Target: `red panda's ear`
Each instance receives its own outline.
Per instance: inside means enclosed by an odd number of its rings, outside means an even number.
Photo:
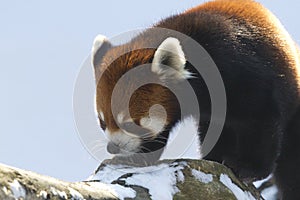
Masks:
[[[106,52],[112,47],[112,45],[106,37],[102,35],[97,35],[95,39],[94,40],[91,55],[91,60],[93,67],[97,67],[98,65],[101,61]]]
[[[190,78],[191,76],[190,72],[188,72],[185,68],[186,60],[185,55],[178,39],[172,37],[168,37],[170,38],[165,39],[159,46],[154,55],[154,56],[151,69],[154,73],[158,74],[162,80],[180,80]]]

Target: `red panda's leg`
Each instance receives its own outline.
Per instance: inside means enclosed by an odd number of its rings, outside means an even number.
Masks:
[[[271,119],[267,120],[241,120],[235,123],[229,128],[224,129],[218,142],[211,153],[204,159],[214,160],[218,162],[221,162],[232,169],[237,176],[245,181],[249,181],[249,182],[267,177],[274,169],[275,163],[279,150],[279,137],[282,131],[278,123],[278,119]]]
[[[300,199],[300,172],[299,174],[300,166],[300,107],[290,123],[288,124],[286,132],[283,138],[281,153],[277,161],[277,167],[274,174],[275,175],[276,183],[279,188],[280,194],[283,200],[289,200]]]
[[[275,167],[275,162],[278,156],[280,149],[280,138],[283,133],[282,126],[279,119],[273,118],[274,119],[269,118],[267,121],[265,117],[263,117],[264,120],[259,119],[247,124],[245,123],[243,128],[238,131],[238,143],[237,148],[238,154],[234,168],[234,170],[238,176],[246,181],[252,181],[261,179],[266,177],[271,173],[272,173]]]
[[[237,138],[235,132],[231,129],[224,127],[220,136],[220,137],[214,147],[208,155],[204,157],[204,159],[213,161],[225,164],[226,166],[226,161],[237,156],[236,153],[237,144],[236,140]],[[200,129],[199,131],[201,140],[201,144],[203,142],[203,138],[205,135],[206,130],[207,132],[207,128],[204,124]]]

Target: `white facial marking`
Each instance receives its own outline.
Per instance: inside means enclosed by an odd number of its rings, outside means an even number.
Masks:
[[[141,118],[140,121],[141,126],[146,127],[148,127],[151,123],[151,118],[147,117],[143,117],[145,118]]]
[[[127,118],[125,114],[123,113],[125,112],[122,112],[118,114],[117,117],[117,122],[120,124],[127,122],[133,122],[133,119],[131,118]]]
[[[128,134],[127,134],[121,130],[117,131],[118,132],[111,133],[107,130],[106,130],[109,140],[115,144],[115,145],[119,146],[121,150],[120,154],[126,155],[131,154],[138,151],[141,144],[141,140],[137,137],[134,137]]]
[[[92,57],[94,57],[94,56],[97,51],[102,45],[104,42],[105,41],[109,40],[104,36],[102,35],[97,35],[94,40],[93,42],[92,53]]]
[[[91,52],[91,60],[92,66],[94,62],[94,58],[96,53],[100,48],[102,46],[104,42],[109,42],[108,40],[105,36],[101,35],[97,35],[94,40],[93,43],[93,44]]]
[[[120,125],[121,124],[125,121],[124,120],[125,115],[123,113],[119,113],[117,116],[117,121]]]
[[[165,123],[165,120],[154,116],[150,117],[152,118],[148,117],[145,117],[140,120],[140,124],[145,128],[149,129],[154,133],[157,135],[161,132],[163,131]]]
[[[163,80],[168,79],[172,79],[179,80],[183,79],[192,78],[191,73],[186,70],[185,71],[185,66],[186,62],[185,55],[178,39],[172,37],[168,37],[170,38],[165,39],[158,48],[154,55],[154,57],[152,65],[152,71],[155,73],[159,74]],[[165,66],[160,65],[164,60],[168,60],[169,66],[169,68]]]
[[[104,115],[102,111],[99,112],[99,113],[101,120],[104,120]]]

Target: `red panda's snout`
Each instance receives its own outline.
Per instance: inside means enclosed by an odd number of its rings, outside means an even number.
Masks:
[[[109,141],[107,145],[107,151],[112,154],[125,155],[129,155],[135,153],[136,153],[139,151],[141,143],[141,139],[140,138],[129,134],[125,132],[120,129],[119,131],[112,133],[108,133],[108,137]]]
[[[117,123],[119,128],[113,130],[108,127],[104,130],[109,140],[107,147],[107,151],[112,154],[125,155],[130,155],[136,153],[147,153],[152,152],[164,147],[166,143],[167,139],[167,135],[164,133],[166,129],[167,125],[166,118],[156,116],[152,114],[152,110],[157,109],[164,110],[159,105],[155,105],[150,108],[150,116],[142,117],[135,122],[130,118],[124,118],[124,115],[122,113],[117,116]]]
[[[109,142],[107,145],[107,151],[112,154],[118,154],[122,151],[121,150],[119,146],[114,144],[115,143]]]

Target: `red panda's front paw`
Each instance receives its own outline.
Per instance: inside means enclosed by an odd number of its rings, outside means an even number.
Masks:
[[[240,167],[239,169],[235,170],[233,170],[237,177],[243,181],[247,183],[251,183],[255,181],[264,179],[265,178],[269,175],[271,170],[258,167]]]

